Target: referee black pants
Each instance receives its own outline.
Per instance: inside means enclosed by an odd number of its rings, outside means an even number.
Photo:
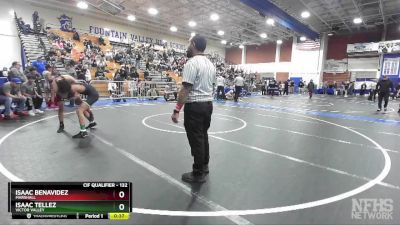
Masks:
[[[194,158],[193,171],[202,171],[204,165],[208,165],[209,161],[209,152],[208,131],[211,121],[211,116],[213,111],[213,107],[212,102],[197,102],[195,103],[186,103],[184,109],[184,125],[187,135],[188,140],[191,148],[191,153]]]
[[[239,97],[242,90],[242,86],[235,86],[235,92],[234,101],[237,102]]]
[[[381,109],[382,109],[382,102],[384,99],[384,108],[387,108],[389,99],[389,94],[391,93],[387,92],[379,92],[378,97],[378,108]]]

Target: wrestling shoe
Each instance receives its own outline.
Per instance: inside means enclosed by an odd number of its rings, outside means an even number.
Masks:
[[[381,110],[382,109],[377,109],[377,112],[380,112]]]
[[[29,110],[31,111],[28,111],[29,116],[35,116],[36,115],[33,110]]]
[[[182,176],[182,180],[189,183],[204,183],[206,181],[205,177],[207,176],[203,173],[199,172],[187,172],[189,173],[184,173]]]
[[[64,125],[60,125],[57,131],[57,133],[60,133],[64,131]]]
[[[43,114],[45,112],[39,109],[35,109],[35,113],[39,114]]]
[[[96,126],[98,124],[96,122],[93,122],[89,123],[89,124],[86,128],[86,129],[90,129]]]
[[[387,110],[387,108],[384,108],[384,112],[388,111]]]
[[[87,131],[80,131],[79,133],[71,137],[75,139],[79,138],[83,139],[88,136],[88,135]]]

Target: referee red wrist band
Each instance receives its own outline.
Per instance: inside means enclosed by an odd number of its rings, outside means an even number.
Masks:
[[[184,104],[177,103],[175,107],[175,110],[179,112],[180,112],[182,108],[184,105]]]

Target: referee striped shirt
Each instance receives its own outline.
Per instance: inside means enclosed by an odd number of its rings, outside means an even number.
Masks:
[[[216,74],[216,68],[206,56],[202,55],[197,55],[192,58],[188,60],[184,67],[183,72],[183,78],[182,82],[188,83],[193,85],[188,97],[186,103],[199,102],[207,102],[213,100],[213,84],[215,80]]]

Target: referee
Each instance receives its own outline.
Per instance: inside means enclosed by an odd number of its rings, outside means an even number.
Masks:
[[[216,74],[216,70],[214,66],[208,58],[203,54],[206,48],[207,42],[205,38],[199,35],[196,35],[190,39],[190,43],[186,53],[189,59],[184,66],[183,73],[182,87],[178,95],[178,101],[171,118],[174,123],[178,123],[179,113],[184,105],[184,125],[189,143],[191,148],[191,153],[194,158],[193,171],[182,175],[182,180],[186,182],[195,183],[200,183],[205,182],[205,178],[208,173],[209,153],[208,130],[210,126],[213,107],[212,101],[213,99],[213,84]]]

